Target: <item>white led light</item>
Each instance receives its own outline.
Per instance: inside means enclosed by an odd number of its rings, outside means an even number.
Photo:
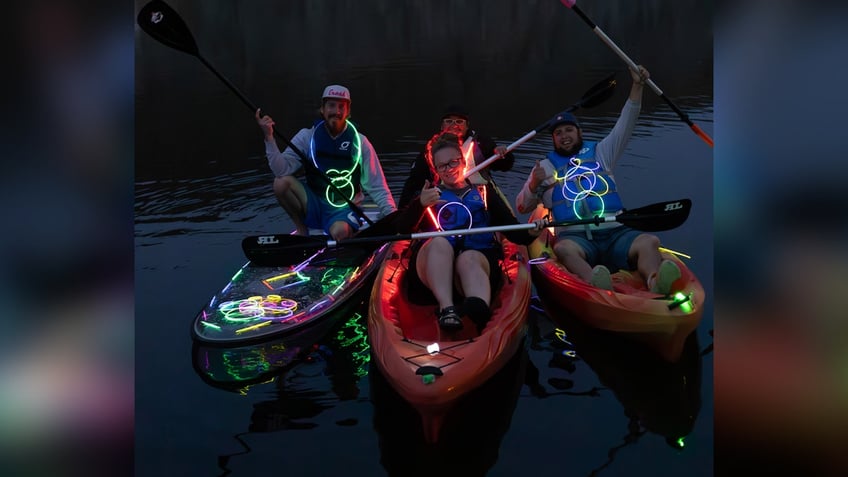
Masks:
[[[429,354],[435,354],[439,352],[440,350],[438,343],[433,343],[429,345],[426,348]]]

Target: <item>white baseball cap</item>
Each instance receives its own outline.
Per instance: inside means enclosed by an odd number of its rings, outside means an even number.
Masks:
[[[330,85],[325,88],[323,92],[322,99],[332,99],[345,100],[349,102],[351,101],[350,96],[350,92],[346,87],[339,85]]]

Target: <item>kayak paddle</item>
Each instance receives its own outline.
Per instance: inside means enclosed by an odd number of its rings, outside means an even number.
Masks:
[[[465,229],[363,237],[357,237],[336,241],[324,236],[302,236],[286,234],[276,234],[246,237],[242,242],[242,247],[246,257],[255,264],[263,266],[284,266],[297,264],[326,248],[337,249],[352,248],[351,252],[355,254],[362,253],[363,245],[369,244],[374,248],[384,243],[393,241],[419,239],[443,236],[501,232],[516,230],[528,230],[535,227],[535,223],[528,223]],[[637,230],[648,231],[657,231],[673,229],[681,225],[688,217],[691,207],[691,199],[682,199],[672,201],[657,203],[631,210],[626,210],[613,217],[599,217],[559,222],[550,222],[546,226],[562,226],[586,224],[599,224],[603,222],[618,222]]]
[[[628,66],[632,70],[638,73],[638,65],[605,34],[576,4],[576,0],[560,0],[562,4],[576,13],[593,31],[596,35],[620,57]],[[713,148],[714,143],[711,137],[704,132],[701,128],[690,120],[687,114],[680,110],[663,92],[650,78],[645,82],[654,92],[664,100],[679,117],[685,123],[705,142]]]
[[[614,91],[616,85],[615,74],[611,74],[596,84],[586,92],[580,100],[567,108],[515,141],[506,148],[506,152],[510,152],[542,131],[546,129],[552,124],[561,119],[563,115],[574,111],[579,108],[591,108],[605,101],[611,97]],[[464,173],[466,179],[502,156],[495,154]]]

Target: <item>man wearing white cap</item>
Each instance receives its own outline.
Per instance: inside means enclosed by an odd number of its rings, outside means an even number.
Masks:
[[[615,185],[612,170],[625,149],[640,113],[643,85],[651,74],[641,65],[638,73],[631,70],[632,85],[629,97],[613,130],[600,142],[584,141],[579,122],[570,112],[557,118],[550,128],[554,149],[541,161],[537,161],[526,182],[516,198],[516,206],[520,214],[530,212],[541,202],[550,212],[556,221],[567,221],[599,215],[612,216],[624,209]],[[675,280],[680,277],[680,270],[673,261],[663,260],[658,249],[660,241],[655,235],[640,232],[612,220],[599,224],[575,225],[558,228],[554,250],[559,260],[572,273],[596,287],[613,291],[610,269],[638,270],[646,280],[647,290],[663,295],[668,295]]]
[[[330,85],[324,89],[320,111],[321,118],[310,128],[301,129],[291,140],[292,145],[306,153],[311,164],[304,168],[300,156],[289,147],[281,153],[273,135],[274,120],[256,110],[257,122],[264,134],[265,148],[270,167],[275,176],[273,188],[277,200],[293,221],[298,235],[307,235],[309,228],[323,229],[335,240],[347,238],[357,231],[361,222],[345,199],[361,205],[365,193],[379,206],[381,218],[397,209],[376,153],[368,139],[357,131],[349,120],[351,97],[348,89],[340,85]],[[303,168],[306,177],[304,183],[294,175]],[[335,187],[331,187],[318,171],[323,172],[332,182]]]

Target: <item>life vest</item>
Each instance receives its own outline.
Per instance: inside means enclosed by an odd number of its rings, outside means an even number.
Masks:
[[[443,190],[439,201],[433,206],[434,216],[442,230],[452,230],[485,227],[489,226],[489,216],[487,210],[485,196],[485,186],[473,186],[463,191],[460,197],[453,191],[447,189]],[[496,247],[497,241],[494,233],[481,233],[461,236],[457,235],[445,237],[455,248],[481,250]]]
[[[597,143],[593,141],[584,141],[583,146],[577,154],[569,157],[562,156],[554,151],[548,153],[547,158],[555,168],[556,181],[553,186],[551,211],[556,221],[564,221],[590,218],[597,215],[612,216],[623,208],[615,183],[610,173],[603,169],[602,165],[595,160],[595,150]]]
[[[331,179],[338,191],[329,186],[318,174],[307,169],[306,174],[307,184],[320,198],[337,207],[341,207],[347,204],[344,198],[339,195],[339,191],[352,201],[361,188],[360,182],[361,168],[361,141],[358,133],[353,125],[347,120],[345,130],[337,137],[332,139],[322,120],[314,126],[314,131],[309,143],[309,157],[315,167],[324,172],[327,177]]]

